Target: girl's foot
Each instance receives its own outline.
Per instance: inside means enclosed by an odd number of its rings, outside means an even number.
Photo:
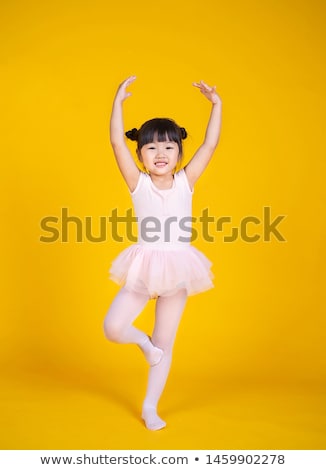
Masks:
[[[158,430],[165,428],[166,424],[157,414],[155,407],[144,407],[142,413],[142,418],[145,422],[146,428],[153,431]]]
[[[154,366],[158,364],[161,360],[163,355],[163,350],[154,346],[149,337],[148,336],[144,343],[139,346],[142,350],[150,366]]]

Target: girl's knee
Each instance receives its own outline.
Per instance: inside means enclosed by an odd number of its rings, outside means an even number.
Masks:
[[[111,321],[107,316],[104,321],[103,327],[105,336],[109,341],[115,342],[119,342],[123,334],[123,329],[121,325],[117,322],[115,322]]]

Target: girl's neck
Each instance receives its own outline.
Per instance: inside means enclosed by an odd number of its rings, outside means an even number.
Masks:
[[[171,174],[161,175],[154,175],[150,173],[150,177],[154,185],[159,189],[171,189],[173,186],[174,176],[171,172]]]

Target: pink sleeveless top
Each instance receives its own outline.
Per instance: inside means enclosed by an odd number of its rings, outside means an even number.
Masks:
[[[147,173],[141,172],[139,178],[136,188],[131,194],[137,219],[138,231],[138,244],[160,247],[171,248],[171,245],[185,246],[190,244],[191,238],[192,210],[192,198],[193,192],[190,188],[184,169],[174,174],[173,184],[170,189],[160,189],[156,187],[151,178]]]

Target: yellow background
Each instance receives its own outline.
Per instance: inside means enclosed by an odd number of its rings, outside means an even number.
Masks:
[[[1,311],[0,352],[1,378],[0,447],[8,449],[326,449],[325,273],[325,209],[325,5],[323,1],[278,0],[274,1],[140,1],[9,1],[0,5],[1,91]],[[213,217],[230,216],[235,228],[246,215],[262,218],[264,207],[271,206],[271,216],[286,215],[278,228],[287,241],[262,241],[263,227],[250,224],[250,234],[261,234],[257,243],[223,242],[223,235],[230,235],[230,223],[223,234],[213,231],[214,244],[199,238],[193,243],[213,261],[215,289],[190,298],[178,334],[172,371],[159,410],[169,427],[156,433],[145,430],[139,416],[148,371],[142,356],[134,345],[115,345],[105,340],[101,323],[119,287],[107,279],[110,262],[129,242],[113,242],[109,232],[105,243],[76,242],[74,226],[70,231],[70,242],[40,243],[42,217],[60,216],[63,207],[78,218],[92,217],[94,235],[98,234],[100,216],[108,216],[115,207],[122,215],[131,205],[128,191],[116,166],[108,141],[108,126],[112,100],[119,82],[133,73],[138,76],[124,110],[127,130],[154,116],[169,116],[190,132],[185,147],[185,162],[202,141],[211,105],[191,84],[201,78],[215,86],[223,101],[222,135],[214,159],[196,186],[193,213],[197,218],[205,207]],[[151,332],[154,302],[150,302],[136,324]]]

